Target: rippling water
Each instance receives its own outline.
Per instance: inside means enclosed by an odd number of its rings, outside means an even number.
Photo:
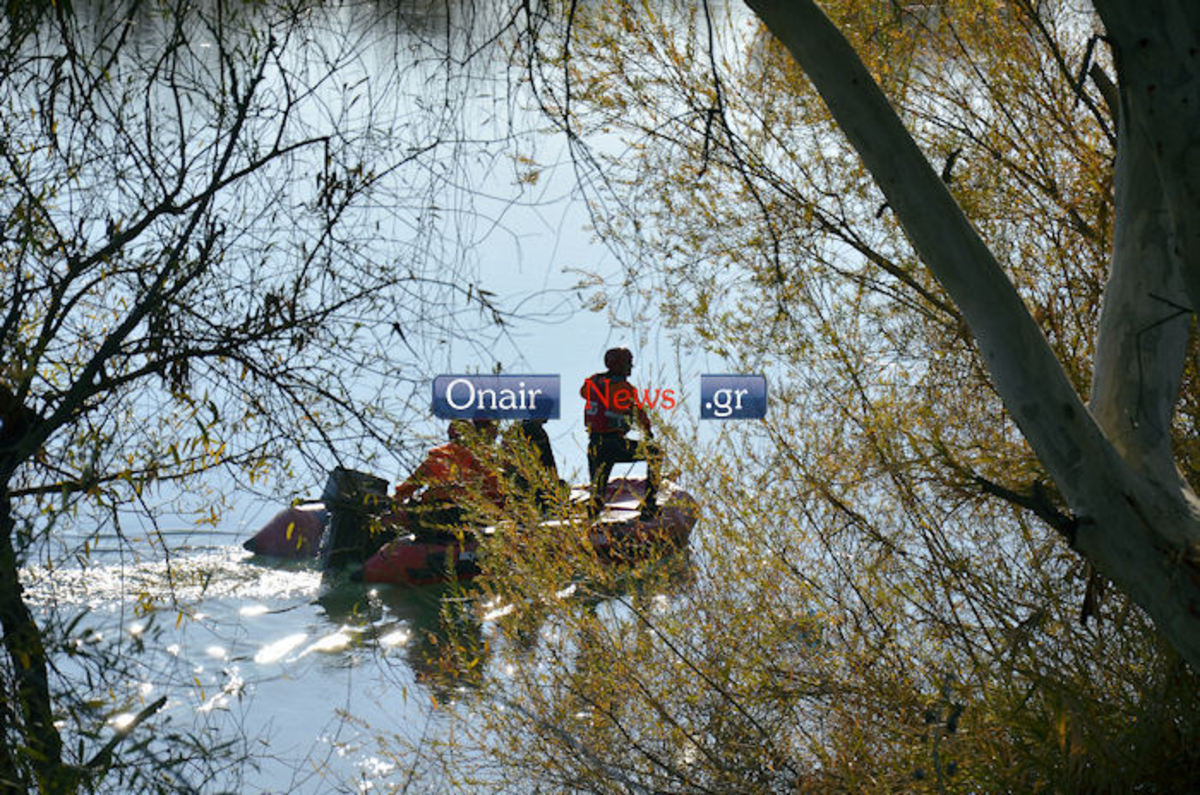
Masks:
[[[376,735],[384,733],[410,739],[415,745],[442,721],[425,676],[429,671],[429,637],[436,637],[444,588],[398,590],[349,583],[330,587],[310,566],[266,566],[238,547],[214,546],[179,549],[168,562],[107,563],[55,569],[31,568],[24,571],[29,603],[45,614],[52,605],[61,621],[79,620],[55,663],[78,687],[87,650],[103,648],[120,656],[126,670],[119,681],[96,682],[90,698],[104,710],[112,730],[129,728],[138,712],[163,695],[167,701],[153,721],[134,731],[151,731],[150,726],[197,732],[209,740],[244,739],[260,763],[230,770],[228,782],[207,782],[205,789],[278,792],[385,791],[403,785],[413,767],[377,753]]]

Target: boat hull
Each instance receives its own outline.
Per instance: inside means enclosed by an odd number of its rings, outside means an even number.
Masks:
[[[578,507],[579,521],[550,521],[539,526],[547,532],[584,534],[597,554],[605,560],[630,561],[641,559],[662,546],[684,547],[700,512],[696,501],[686,492],[670,485],[664,487],[657,516],[643,519],[640,515],[646,484],[641,478],[617,478],[610,480],[603,512],[593,521],[583,519],[589,491],[583,485],[573,489],[571,499]],[[395,521],[396,514],[378,517],[389,536],[400,536],[375,548],[362,543],[346,554],[357,555],[354,565],[363,560],[362,577],[366,582],[385,583],[407,587],[468,580],[480,574],[477,555],[479,545],[474,532],[465,532],[462,537],[417,538]],[[242,546],[255,554],[290,560],[321,559],[328,564],[328,553],[322,556],[322,539],[328,525],[333,525],[329,535],[336,535],[337,523],[323,502],[292,506],[279,512]],[[353,519],[352,513],[342,519]]]
[[[644,558],[654,550],[667,546],[681,548],[685,546],[699,513],[697,503],[688,493],[676,488],[666,490],[663,506],[655,517],[643,520],[638,512],[646,484],[641,479],[614,479],[609,485],[605,509],[595,522],[545,522],[540,526],[548,532],[561,532],[568,527],[586,535],[593,549],[605,560],[632,561]],[[364,563],[363,579],[368,582],[411,587],[457,580],[468,580],[480,574],[477,555],[479,545],[473,534],[467,533],[460,539],[424,539],[409,535],[398,538],[386,544]],[[586,489],[580,488],[574,498],[582,505],[586,500]]]
[[[329,514],[322,503],[308,503],[283,509],[273,516],[254,536],[243,543],[244,548],[255,554],[293,560],[309,559],[317,557]]]

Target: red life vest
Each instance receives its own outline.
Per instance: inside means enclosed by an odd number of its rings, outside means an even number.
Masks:
[[[594,374],[586,379],[580,390],[580,395],[585,401],[584,421],[589,433],[598,434],[616,433],[623,434],[629,430],[638,409],[636,389],[627,381],[622,378],[612,376],[606,372]]]
[[[477,490],[488,500],[498,505],[503,502],[496,474],[483,464],[468,448],[455,442],[450,442],[430,450],[426,459],[410,477],[395,489],[395,499],[403,501],[423,487],[427,489],[420,497],[421,503],[456,502],[462,498],[465,489]]]

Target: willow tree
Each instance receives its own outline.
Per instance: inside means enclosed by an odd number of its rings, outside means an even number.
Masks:
[[[1176,464],[1171,435],[1195,309],[1200,303],[1200,236],[1195,219],[1200,196],[1200,13],[1194,4],[1170,1],[1134,10],[1127,4],[1097,2],[1116,66],[1115,87],[1101,70],[1099,80],[1112,102],[1110,116],[1115,129],[1114,213],[1109,274],[1096,339],[1090,405],[1085,404],[1008,276],[911,136],[852,47],[814,3],[788,4],[753,2],[752,6],[802,66],[890,204],[919,256],[961,311],[1005,405],[1067,501],[1073,514],[1065,528],[1069,541],[1136,600],[1193,666],[1200,665],[1200,501]]]
[[[831,262],[829,244],[842,245],[844,274],[865,260],[872,269],[854,274],[942,322],[949,321],[978,349],[978,362],[1066,505],[1061,510],[1029,483],[992,490],[1042,511],[1080,553],[1133,597],[1192,664],[1200,662],[1197,498],[1184,473],[1194,472],[1192,415],[1179,413],[1198,284],[1193,206],[1197,199],[1197,10],[1188,3],[1165,3],[1150,14],[1098,2],[1098,18],[1057,5],[969,3],[910,8],[893,4],[831,4],[851,30],[849,41],[815,3],[750,3],[802,70],[767,88],[789,66],[774,59],[767,42],[749,66],[730,66],[731,51],[713,49],[713,19],[705,13],[709,46],[672,32],[671,22],[621,6],[609,27],[584,12],[573,16],[575,37],[560,53],[565,79],[551,109],[573,131],[638,124],[647,136],[635,144],[636,163],[664,166],[653,184],[664,209],[689,219],[652,228],[647,222],[646,170],[623,202],[640,202],[636,220],[609,211],[613,239],[634,239],[660,253],[685,303],[710,320],[728,262],[748,262],[769,298],[775,326],[788,321],[790,284],[800,281],[807,258]],[[894,217],[912,247],[875,244]],[[746,212],[730,240],[721,203],[734,201]],[[869,182],[842,146],[842,134],[860,158]],[[678,151],[686,151],[693,167],[679,169]],[[705,220],[724,237],[705,240]],[[808,79],[825,105],[799,87]],[[799,172],[799,180],[774,165],[782,162]],[[703,204],[688,210],[681,196]]]
[[[519,706],[494,716],[519,771],[535,765],[563,787],[621,790],[944,789],[1069,789],[1183,784],[1200,763],[1188,744],[1198,735],[1196,657],[1193,494],[1200,455],[1193,309],[1178,241],[1191,214],[1171,209],[1162,173],[1186,178],[1186,166],[1134,160],[1176,144],[1153,145],[1144,113],[1189,136],[1188,112],[1163,113],[1157,88],[1138,99],[1115,21],[1070,4],[966,1],[931,4],[832,2],[823,5],[836,27],[813,4],[762,4],[761,17],[702,4],[570,4],[521,43],[538,101],[571,140],[600,232],[626,260],[630,282],[697,346],[728,358],[730,370],[766,370],[773,378],[768,420],[727,429],[708,451],[687,438],[668,448],[706,509],[692,541],[697,580],[658,603],[619,596],[608,613],[558,605],[540,643],[559,668],[515,663],[499,684]],[[1191,23],[1162,11],[1170,47],[1145,47],[1187,83]],[[525,564],[545,595],[565,573],[552,561]],[[516,603],[558,604],[514,585]]]
[[[133,723],[111,732],[79,682],[54,676],[53,656],[65,641],[54,610],[32,612],[23,595],[20,567],[85,555],[97,532],[120,533],[125,509],[145,510],[218,468],[252,483],[287,472],[315,452],[325,466],[343,456],[354,462],[395,444],[414,385],[423,382],[426,353],[435,339],[494,324],[498,312],[474,289],[459,250],[441,245],[438,203],[447,183],[470,184],[454,171],[465,146],[456,131],[465,66],[432,87],[428,79],[445,53],[432,45],[429,62],[397,46],[405,20],[381,11],[355,19],[317,5],[180,2],[8,6],[0,47],[0,373],[0,620],[7,660],[0,668],[0,786],[58,792],[95,783],[121,759],[122,740],[163,703],[146,704]],[[192,785],[171,776],[189,763],[191,751],[166,749],[144,766],[119,764],[126,786],[171,790]],[[435,112],[414,112],[407,91],[430,99],[435,89],[446,92]],[[102,689],[119,672],[100,667],[92,684]],[[50,544],[73,517],[88,525]]]

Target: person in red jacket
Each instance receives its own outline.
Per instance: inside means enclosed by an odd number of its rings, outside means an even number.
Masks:
[[[579,393],[586,400],[584,419],[589,434],[588,461],[592,492],[589,513],[595,517],[603,507],[608,482],[614,463],[642,461],[647,462],[647,486],[641,518],[650,518],[657,514],[656,496],[659,486],[661,450],[654,441],[648,415],[638,401],[636,388],[626,380],[632,371],[633,357],[631,351],[623,347],[606,350],[604,360],[607,371],[587,377]],[[636,421],[642,432],[642,440],[629,439],[625,435]]]
[[[425,459],[407,479],[396,487],[393,497],[397,505],[397,515],[409,530],[417,534],[444,534],[464,524],[470,524],[471,515],[481,508],[502,505],[503,499],[495,469],[486,459],[486,449],[496,439],[496,427],[494,421],[476,421],[474,427],[464,421],[452,421],[448,429],[449,443],[432,448]]]

